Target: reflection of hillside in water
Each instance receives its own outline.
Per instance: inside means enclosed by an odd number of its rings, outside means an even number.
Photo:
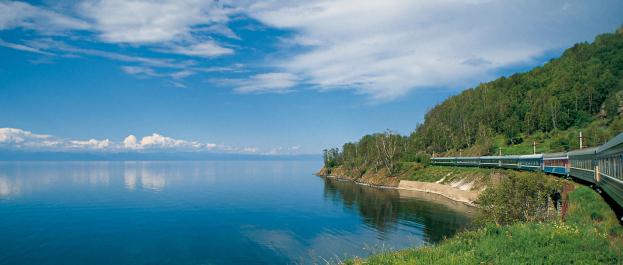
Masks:
[[[418,192],[412,192],[378,188],[361,185],[348,181],[342,181],[325,177],[324,196],[332,201],[342,201],[345,207],[358,211],[365,223],[381,232],[397,229],[399,225],[404,225],[421,228],[427,242],[436,242],[442,239],[446,235],[454,234],[469,224],[474,214],[474,209],[472,208],[437,195]]]
[[[397,222],[400,205],[399,200],[399,195],[396,190],[375,188],[362,185],[358,185],[348,181],[343,181],[329,178],[325,178],[325,182],[324,191],[325,197],[334,201],[342,201],[345,207],[358,210],[365,222],[380,230],[385,230],[388,226],[392,226]]]

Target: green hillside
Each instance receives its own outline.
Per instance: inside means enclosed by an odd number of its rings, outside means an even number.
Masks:
[[[345,144],[341,149],[325,150],[325,167],[330,168],[339,166],[354,179],[371,170],[388,175],[400,175],[411,162],[425,162],[433,153],[447,155],[484,155],[498,153],[500,147],[504,154],[528,154],[533,152],[533,143],[537,148],[537,152],[549,152],[579,149],[579,132],[583,133],[585,146],[599,145],[623,130],[623,27],[618,32],[598,35],[592,43],[579,43],[568,49],[560,57],[532,70],[478,85],[449,98],[426,113],[424,122],[418,125],[416,130],[407,137],[389,131],[365,136],[358,142]]]
[[[580,43],[566,50],[562,56],[528,72],[500,78],[465,91],[448,99],[434,108],[426,115],[425,121],[410,138],[415,141],[417,149],[429,151],[444,152],[451,150],[476,148],[482,153],[489,153],[492,146],[501,144],[514,145],[523,143],[530,140],[549,144],[542,149],[549,151],[559,151],[576,148],[579,146],[575,133],[583,129],[587,145],[599,145],[623,128],[620,118],[623,94],[623,30],[616,33],[599,35],[592,43]]]

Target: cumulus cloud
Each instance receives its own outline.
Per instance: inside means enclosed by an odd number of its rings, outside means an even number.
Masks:
[[[36,135],[31,132],[13,128],[0,128],[0,143],[21,143],[25,141],[26,139],[30,138],[34,138],[45,139],[51,137],[48,135]]]
[[[212,151],[232,153],[263,153],[258,147],[236,147],[223,144],[209,143],[177,139],[156,133],[139,138],[134,135],[129,135],[119,142],[112,141],[108,139],[100,140],[95,139],[83,140],[67,139],[45,134],[37,134],[25,130],[14,128],[0,128],[0,149],[9,149],[35,151],[85,151],[108,152],[119,152],[168,151]]]
[[[139,149],[140,147],[137,141],[137,140],[136,136],[132,135],[128,135],[123,141],[123,147],[127,149]]]
[[[73,148],[82,149],[104,149],[108,147],[112,144],[110,140],[106,139],[102,140],[91,139],[86,141],[75,140],[71,140],[69,141],[70,145],[69,147]]]
[[[197,149],[203,147],[203,144],[198,142],[192,141],[179,140],[168,137],[163,136],[155,133],[150,136],[143,137],[140,142],[140,146],[144,148],[188,148]]]
[[[192,150],[200,150],[207,146],[207,144],[203,144],[195,141],[180,140],[169,137],[163,136],[154,132],[152,135],[147,136],[143,137],[139,142],[135,135],[130,135],[125,138],[122,143],[123,147],[127,149],[135,150],[158,149],[169,149]]]

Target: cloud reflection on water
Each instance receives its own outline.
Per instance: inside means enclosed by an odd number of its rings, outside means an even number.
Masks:
[[[126,162],[124,166],[124,185],[127,190],[135,190],[140,180],[141,188],[154,191],[162,191],[165,187],[167,183],[167,173],[166,168],[159,167],[155,164],[136,162]]]
[[[0,197],[6,197],[19,194],[21,189],[21,184],[18,180],[14,181],[10,179],[5,176],[0,176]]]

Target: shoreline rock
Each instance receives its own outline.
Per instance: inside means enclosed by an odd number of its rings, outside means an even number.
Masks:
[[[439,195],[453,201],[458,202],[471,207],[479,207],[475,203],[480,192],[474,191],[463,190],[442,184],[426,182],[400,180],[397,186],[377,185],[358,181],[350,178],[346,178],[339,176],[327,174],[328,175],[321,175],[322,170],[316,174],[317,176],[336,179],[344,181],[350,181],[355,183],[361,185],[379,188],[400,190],[420,192],[435,194]]]

